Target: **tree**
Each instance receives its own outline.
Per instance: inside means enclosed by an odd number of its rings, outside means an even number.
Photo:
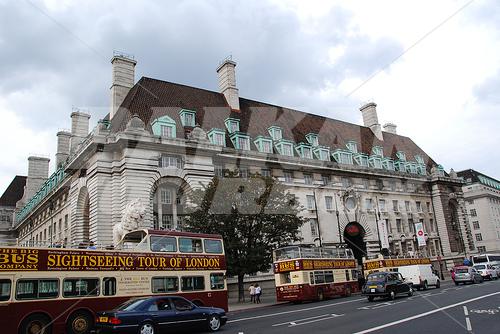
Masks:
[[[297,216],[301,209],[295,196],[286,191],[285,187],[274,179],[269,177],[253,176],[246,178],[238,178],[231,172],[232,177],[220,178],[216,177],[206,186],[202,189],[193,190],[188,197],[194,208],[186,219],[184,225],[187,230],[195,232],[222,234],[224,241],[228,275],[238,277],[239,302],[244,300],[244,275],[268,270],[272,261],[272,251],[277,248],[300,240],[299,229],[304,222],[304,218]]]

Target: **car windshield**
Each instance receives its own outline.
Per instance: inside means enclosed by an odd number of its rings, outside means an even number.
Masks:
[[[132,299],[122,304],[115,309],[117,310],[124,311],[128,311],[135,310],[138,306],[142,304],[142,302],[146,299]]]
[[[456,268],[455,271],[457,273],[468,273],[468,268]]]
[[[376,274],[371,274],[367,277],[367,281],[375,281],[377,282],[384,281],[386,276],[385,274],[378,273]]]
[[[473,267],[478,270],[486,269],[486,266],[484,265],[477,265]]]

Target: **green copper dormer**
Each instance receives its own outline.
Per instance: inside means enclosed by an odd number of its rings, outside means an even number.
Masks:
[[[396,156],[398,159],[398,160],[402,161],[406,161],[406,156],[404,152],[402,151],[397,151]]]
[[[239,132],[234,132],[230,134],[230,140],[232,141],[233,145],[236,149],[243,150],[250,150],[250,137],[248,134],[244,133],[237,131]]]
[[[338,149],[332,153],[334,160],[340,164],[348,164],[352,165],[353,163],[353,155],[351,151],[350,150]]]
[[[382,161],[383,163],[383,159],[381,156],[377,155],[373,155],[369,157],[368,162],[370,167],[378,169],[382,169],[383,167]]]
[[[413,162],[407,162],[406,165],[406,172],[409,173],[413,174],[417,174],[417,164]]]
[[[382,168],[389,171],[395,171],[395,165],[393,160],[389,158],[384,158],[382,161]]]
[[[347,149],[352,153],[358,153],[357,146],[357,145],[356,141],[348,141],[346,144]]]
[[[168,116],[165,115],[160,117],[156,119],[151,123],[153,134],[156,135],[167,138],[176,138],[176,124],[174,120]]]
[[[298,154],[301,158],[309,159],[313,159],[312,149],[312,145],[310,144],[301,142],[295,146],[295,148]]]
[[[282,133],[282,131],[281,127],[275,126],[270,126],[268,129],[269,134],[274,141],[278,141],[282,139],[283,138]]]
[[[283,139],[276,141],[275,146],[276,148],[279,153],[284,156],[294,156],[293,148],[294,146],[294,142],[287,140]]]
[[[361,153],[357,153],[359,154],[354,154],[354,160],[359,166],[368,167],[369,165],[369,157],[367,154]]]
[[[195,121],[196,111],[185,109],[181,109],[179,112],[179,117],[180,115],[181,122],[184,127],[194,127],[195,125]]]
[[[240,130],[240,126],[239,128],[240,122],[240,120],[235,118],[227,117],[224,122],[226,127],[227,131],[231,134],[235,132],[239,132]]]
[[[315,147],[319,145],[319,139],[317,134],[313,133],[308,133],[305,137],[309,144],[310,144]]]
[[[216,128],[212,128],[207,134],[210,141],[213,145],[224,146],[226,146],[225,130],[220,129]]]
[[[445,174],[444,168],[443,166],[439,164],[437,167],[438,174],[439,176],[443,176],[444,178]]]
[[[372,151],[372,155],[374,156],[383,157],[383,148],[380,146],[373,146]]]
[[[273,153],[273,142],[271,137],[259,136],[254,140],[254,145],[258,148],[259,152],[266,153]]]
[[[330,161],[330,148],[325,146],[318,146],[313,149],[313,152],[315,156],[318,160],[326,161]]]

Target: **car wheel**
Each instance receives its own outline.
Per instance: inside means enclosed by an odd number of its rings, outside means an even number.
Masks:
[[[72,314],[69,318],[67,322],[67,334],[89,334],[92,329],[93,325],[93,319],[89,313],[84,311],[79,311]]]
[[[394,300],[395,298],[395,292],[392,290],[390,291],[388,296],[389,300]]]
[[[368,300],[369,302],[373,302],[374,300],[374,296],[368,296]]]
[[[32,315],[25,319],[21,324],[19,334],[30,334],[34,333],[39,334],[49,334],[52,332],[51,328],[50,319],[43,315]]]
[[[322,301],[324,300],[324,296],[323,289],[322,291],[321,289],[317,291],[317,299],[318,301]]]
[[[424,281],[423,290],[427,290],[428,289],[428,285],[427,281]]]
[[[154,326],[152,323],[143,323],[139,329],[138,334],[153,334],[155,333]]]
[[[437,280],[436,285],[435,284],[436,289],[439,289],[440,287],[440,280]]]
[[[210,331],[214,332],[219,330],[221,326],[221,321],[219,316],[217,315],[211,315],[208,319],[208,327]]]

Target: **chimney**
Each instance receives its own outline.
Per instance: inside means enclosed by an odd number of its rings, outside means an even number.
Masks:
[[[57,143],[56,164],[56,169],[58,168],[65,162],[69,155],[70,151],[70,145],[71,133],[67,131],[61,131],[57,132]]]
[[[110,89],[111,91],[111,110],[109,119],[111,120],[122,103],[129,91],[133,87],[135,80],[135,66],[137,62],[133,58],[133,56],[115,52],[113,58],[111,59],[112,69],[112,84]]]
[[[227,58],[219,65],[217,69],[219,84],[219,89],[222,94],[224,94],[225,98],[231,109],[240,110],[239,101],[239,93],[236,85],[235,70],[236,62],[232,61],[231,58]]]
[[[397,134],[397,126],[393,123],[386,123],[383,127],[384,131],[389,133],[396,134]]]
[[[89,130],[89,123],[90,115],[79,111],[71,112],[71,131],[70,148],[70,152],[73,152],[80,143],[87,137]]]
[[[40,189],[41,185],[48,179],[49,173],[49,165],[50,159],[45,157],[30,156],[28,159],[28,174],[26,182],[25,191],[23,197],[25,203],[34,196],[36,192]]]
[[[369,127],[375,135],[379,140],[383,140],[381,126],[378,121],[378,118],[376,109],[376,105],[373,101],[362,106],[359,110],[361,111],[363,119],[364,126]]]

